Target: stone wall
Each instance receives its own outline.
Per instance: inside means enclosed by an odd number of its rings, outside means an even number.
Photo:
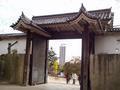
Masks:
[[[120,55],[114,54],[101,54],[97,55],[91,56],[90,65],[90,72],[91,82],[92,90],[120,90]]]
[[[1,55],[0,58],[0,81],[1,83],[4,82],[11,84],[17,84],[21,85],[23,81],[23,69],[24,65],[23,67],[24,63],[24,55],[22,54],[17,55],[19,54],[7,54],[5,55]]]

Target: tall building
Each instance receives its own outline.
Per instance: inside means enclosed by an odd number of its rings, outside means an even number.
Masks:
[[[63,66],[65,62],[65,58],[66,54],[64,53],[66,53],[66,49],[65,45],[61,45],[60,47],[59,60],[59,64],[61,68]]]

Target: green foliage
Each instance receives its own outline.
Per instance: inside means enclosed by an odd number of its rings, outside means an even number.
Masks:
[[[51,48],[48,52],[48,63],[50,64],[47,64],[51,67],[53,64],[56,59],[57,61],[56,53],[53,51],[52,46]]]
[[[48,70],[49,74],[57,74],[59,65],[58,64],[56,54],[53,50],[52,47],[51,48],[48,52]]]
[[[71,66],[73,66],[69,63],[71,62],[66,62],[63,67],[64,73],[65,74],[70,73],[68,74],[72,74]]]
[[[64,68],[64,72],[65,74],[68,73],[70,74],[75,73],[78,75],[80,75],[80,70],[81,66],[80,59],[76,57],[74,58],[70,61],[65,63],[63,67]]]
[[[52,62],[57,59],[56,54],[53,50],[52,47],[51,48],[48,52],[48,60]]]
[[[55,74],[59,73],[58,72],[59,64],[58,66],[58,61],[56,60],[54,60],[53,65],[53,69]]]
[[[59,67],[59,71],[62,72],[64,72],[64,65],[61,67]]]

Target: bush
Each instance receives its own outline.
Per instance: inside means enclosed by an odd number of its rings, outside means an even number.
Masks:
[[[78,75],[80,75],[80,70],[81,66],[80,59],[78,58],[74,58],[70,61],[65,63],[63,67],[64,68],[64,72],[65,74],[68,73],[70,74],[75,73]]]

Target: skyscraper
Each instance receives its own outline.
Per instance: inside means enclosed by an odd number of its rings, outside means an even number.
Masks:
[[[59,64],[61,68],[64,64],[65,62],[65,57],[66,49],[65,45],[61,45],[60,47],[59,60]]]

